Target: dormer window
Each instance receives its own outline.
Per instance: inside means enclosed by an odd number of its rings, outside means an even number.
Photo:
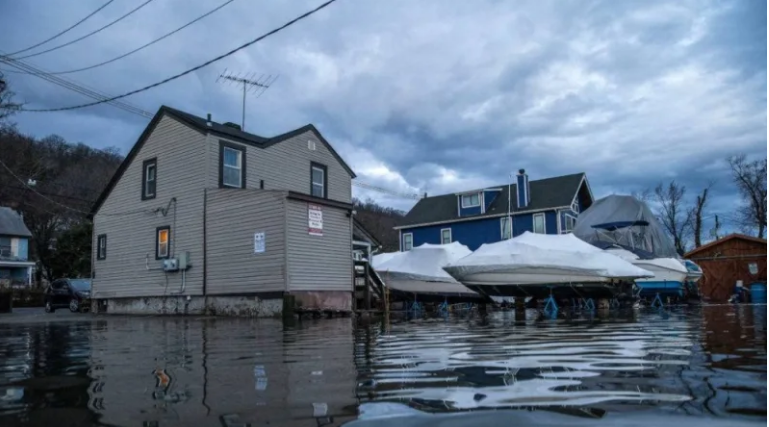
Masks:
[[[579,208],[579,204],[577,200],[574,200],[571,205],[571,210],[576,213],[580,213]]]
[[[480,193],[475,193],[471,194],[466,194],[461,196],[461,206],[464,210],[464,208],[471,208],[480,206]]]

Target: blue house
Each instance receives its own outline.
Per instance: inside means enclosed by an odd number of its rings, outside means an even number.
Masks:
[[[11,208],[0,207],[0,287],[7,286],[27,286],[31,284],[33,270],[35,263],[28,260],[29,239],[32,235],[24,223],[23,218]]]
[[[525,171],[521,169],[517,175],[515,183],[451,194],[428,197],[419,200],[404,218],[403,225],[398,226],[401,250],[405,251],[425,243],[444,244],[457,241],[475,250],[485,243],[491,243],[519,235],[527,231],[546,234],[570,233],[580,212],[588,208],[594,201],[585,173],[581,173],[530,181]]]

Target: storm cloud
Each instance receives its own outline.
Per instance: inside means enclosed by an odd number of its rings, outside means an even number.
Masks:
[[[318,14],[220,62],[171,83],[124,100],[153,114],[162,103],[220,121],[240,121],[240,91],[215,81],[224,68],[241,73],[280,74],[279,80],[258,99],[248,98],[247,131],[270,136],[313,122],[328,138],[364,182],[402,193],[439,194],[506,182],[510,173],[524,167],[533,179],[585,171],[596,197],[648,188],[661,181],[675,179],[688,186],[692,196],[710,181],[715,181],[712,212],[730,216],[736,199],[724,158],[732,153],[766,156],[766,2],[652,1],[638,2],[594,1],[338,1]],[[318,5],[321,1],[235,1],[219,12],[160,43],[107,66],[63,76],[110,94],[118,94],[158,81],[233,48]],[[82,42],[25,61],[50,72],[99,63],[155,39],[223,2],[218,0],[155,0],[131,17]],[[126,154],[148,120],[105,105],[65,113],[21,113],[14,118],[22,131],[41,136],[53,133],[97,147],[115,146]],[[70,25],[102,4],[103,0],[15,2],[0,0],[0,50],[10,52],[35,43]],[[8,72],[9,85],[31,109],[81,104],[88,99],[33,77]],[[137,6],[140,0],[119,0],[50,45],[77,38]],[[407,210],[414,201],[356,188],[357,196],[370,197],[386,204]]]

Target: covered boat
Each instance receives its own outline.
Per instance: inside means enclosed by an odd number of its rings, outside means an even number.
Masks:
[[[648,270],[655,275],[651,278],[639,278],[635,282],[642,297],[666,296],[683,296],[687,280],[696,281],[696,275],[702,271],[695,265],[690,269],[679,256],[672,241],[666,234],[664,229],[646,204],[632,196],[610,195],[597,201],[588,209],[580,214],[573,231],[576,236],[583,240],[623,258],[637,266]]]
[[[410,250],[389,255],[381,263],[375,256],[373,266],[391,292],[405,294],[409,297],[415,295],[422,300],[448,300],[452,297],[475,298],[482,299],[480,295],[464,286],[441,268],[446,265],[472,253],[468,248],[458,242],[440,245],[432,244],[425,244],[415,247]]]
[[[512,239],[484,245],[471,254],[444,267],[450,275],[471,289],[489,296],[514,296],[543,298],[552,295],[556,297],[611,297],[617,292],[616,283],[642,277],[652,277],[651,273],[583,241],[571,234],[549,235],[527,232]]]

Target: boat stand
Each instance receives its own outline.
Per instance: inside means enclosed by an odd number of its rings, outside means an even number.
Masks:
[[[584,307],[587,310],[594,311],[596,307],[595,306],[594,300],[591,298],[584,299],[583,297]]]
[[[656,292],[655,297],[651,305],[653,307],[663,308],[664,306],[664,304],[661,298],[659,293],[657,293]]]
[[[551,293],[545,300],[545,304],[544,311],[547,312],[556,312],[558,311],[558,307],[556,301],[552,295]]]
[[[438,307],[438,310],[442,313],[448,312],[450,308],[448,303],[446,298]]]
[[[422,309],[422,305],[419,303],[415,293],[413,303],[409,306],[410,310],[415,311],[421,311]]]

